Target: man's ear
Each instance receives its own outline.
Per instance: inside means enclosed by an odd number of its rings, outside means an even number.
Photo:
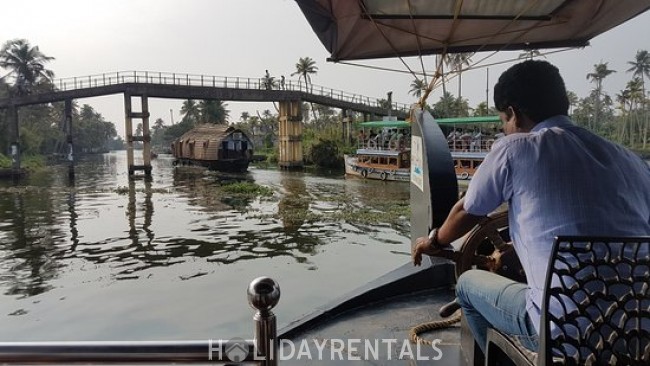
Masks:
[[[523,115],[519,110],[515,109],[511,106],[509,106],[506,111],[506,116],[507,114],[508,119],[513,119],[513,123],[516,128],[520,129],[524,127],[524,124],[525,120]]]
[[[512,120],[514,117],[515,127],[516,125],[518,128],[517,122],[517,115],[513,107],[509,106],[508,106],[505,111],[506,117],[508,121]]]

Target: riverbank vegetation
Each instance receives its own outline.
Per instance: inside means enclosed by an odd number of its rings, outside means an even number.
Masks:
[[[3,137],[0,141],[0,152],[9,153],[11,144],[18,142],[22,155],[21,162],[24,167],[35,168],[45,165],[43,156],[62,155],[68,153],[68,146],[66,132],[68,128],[65,119],[63,102],[25,106],[18,109],[19,131],[15,132],[13,124],[9,122],[9,112],[5,109],[0,110],[0,132]],[[0,50],[0,66],[4,75],[0,80],[0,98],[25,95],[57,89],[52,83],[54,72],[46,68],[46,64],[55,59],[41,52],[37,46],[32,46],[26,39],[16,39],[5,42]],[[106,151],[122,144],[113,123],[105,120],[103,116],[87,104],[80,106],[73,100],[71,121],[72,139],[76,153],[89,153]],[[17,142],[14,136],[19,136]]]

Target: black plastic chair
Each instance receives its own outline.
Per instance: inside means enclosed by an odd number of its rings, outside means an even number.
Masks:
[[[539,354],[527,350],[512,337],[492,329],[488,330],[486,365],[502,364],[507,359],[517,365],[650,365],[650,237],[574,237],[565,236],[556,238],[547,275],[541,321],[540,348]]]

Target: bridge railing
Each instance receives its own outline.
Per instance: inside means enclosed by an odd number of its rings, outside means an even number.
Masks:
[[[117,71],[119,72],[106,73],[77,77],[54,79],[53,84],[60,91],[66,91],[100,87],[129,83],[140,83],[164,85],[192,86],[222,88],[264,90],[282,90],[299,91],[342,101],[381,108],[386,102],[380,99],[347,92],[322,86],[295,80],[285,80],[284,83],[275,78],[268,80],[264,78],[235,77],[147,71]],[[392,102],[392,109],[408,111],[409,105],[402,103]]]

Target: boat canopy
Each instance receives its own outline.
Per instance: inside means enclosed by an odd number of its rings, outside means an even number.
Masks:
[[[558,47],[580,47],[588,45],[590,39],[650,9],[650,0],[469,0],[296,0],[315,33],[331,55],[329,61],[335,61],[467,52],[553,48]]]
[[[441,125],[458,124],[463,124],[486,123],[501,123],[501,120],[499,116],[479,116],[475,117],[467,117],[445,118],[435,119],[436,123]]]
[[[500,116],[478,116],[476,117],[467,117],[445,118],[435,119],[436,122],[441,125],[469,124],[484,123],[501,123]],[[363,128],[410,128],[411,126],[409,122],[403,121],[370,121],[366,122],[358,123],[358,127]]]
[[[358,126],[362,128],[410,128],[410,123],[403,121],[369,121],[367,122],[361,122]]]

